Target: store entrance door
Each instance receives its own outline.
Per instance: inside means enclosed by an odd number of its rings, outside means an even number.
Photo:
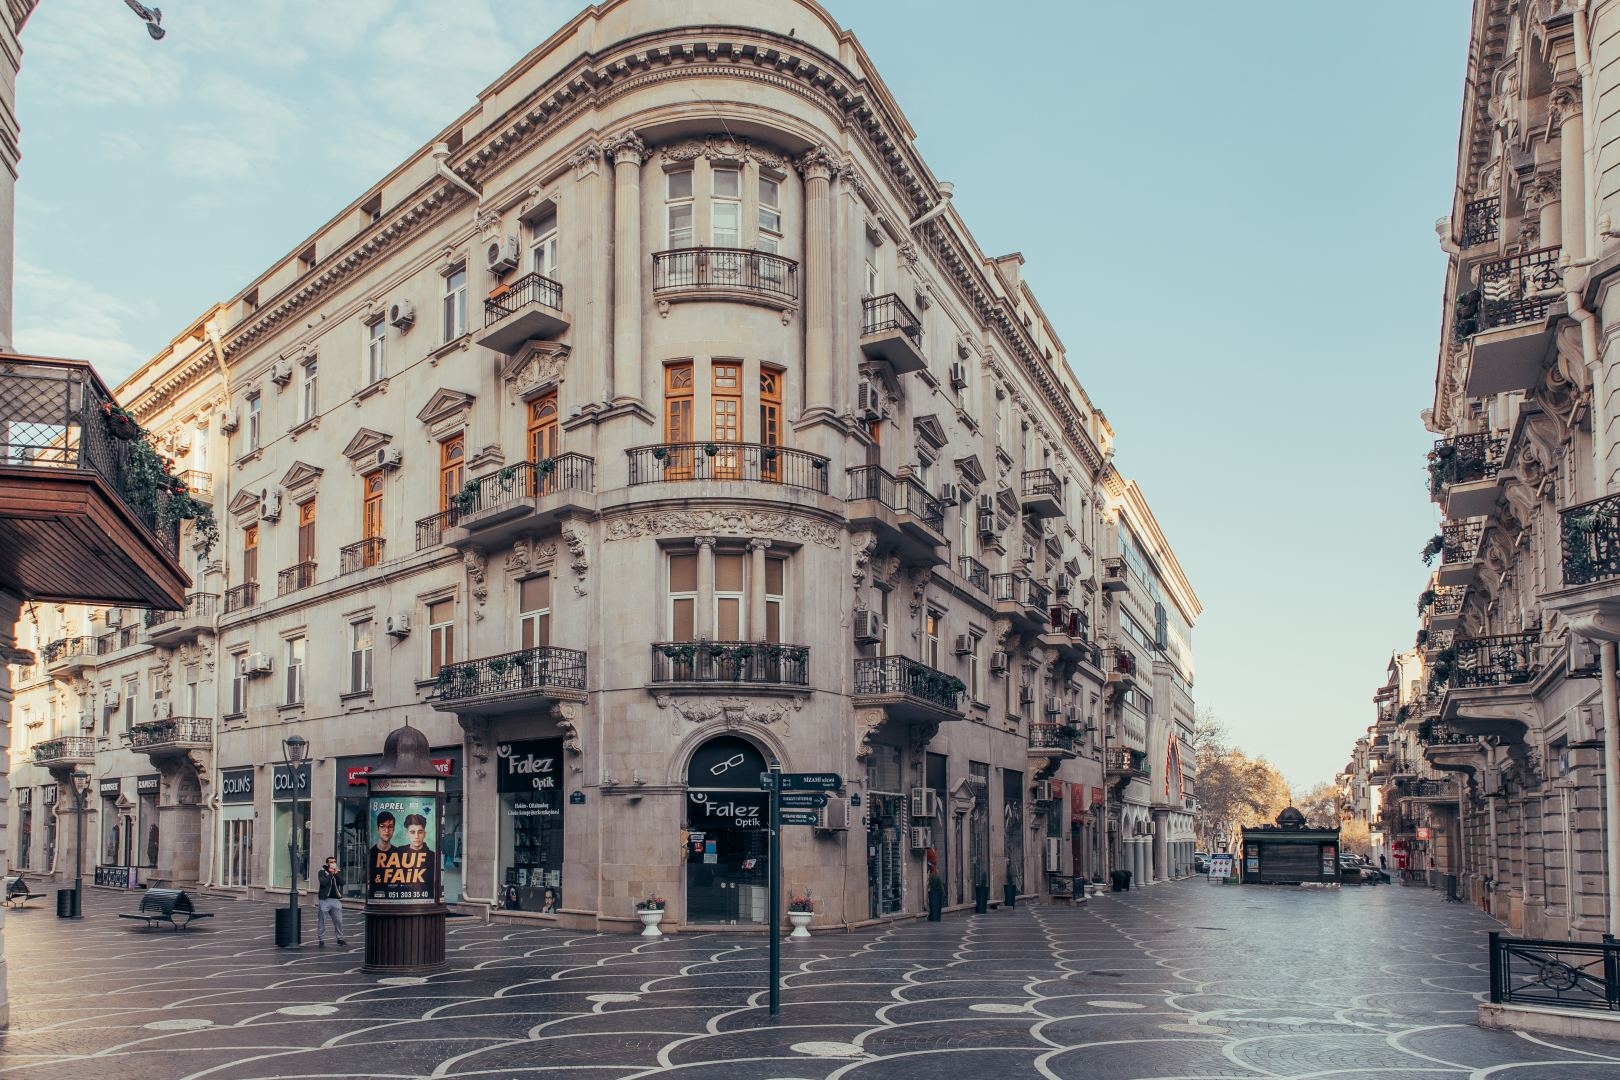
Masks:
[[[767,769],[764,757],[750,742],[735,736],[720,736],[698,747],[688,768],[688,788],[682,846],[686,863],[686,924],[768,924],[768,796],[759,786],[759,775]]]

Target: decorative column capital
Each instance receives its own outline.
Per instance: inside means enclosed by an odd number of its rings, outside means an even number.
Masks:
[[[710,535],[708,536],[698,536],[693,538],[694,545],[700,548],[713,548],[718,540],[715,536]]]
[[[650,155],[650,150],[646,143],[633,131],[628,130],[606,139],[603,144],[603,151],[616,165],[631,164],[638,166],[645,162]]]
[[[1582,103],[1578,85],[1570,82],[1554,86],[1549,93],[1548,102],[1551,122],[1551,126],[1556,129],[1561,127],[1564,121],[1572,116],[1577,118],[1581,116]]]
[[[842,167],[843,162],[836,152],[826,146],[816,146],[802,154],[795,162],[795,166],[806,180],[822,180],[829,181]]]
[[[763,538],[751,538],[748,543],[749,550],[757,550],[762,551],[768,549],[772,546],[772,540]]]

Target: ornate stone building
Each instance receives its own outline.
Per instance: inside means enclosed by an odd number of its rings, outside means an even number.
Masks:
[[[369,843],[362,781],[389,730],[407,721],[427,732],[449,789],[439,846],[448,900],[576,926],[630,929],[637,899],[665,895],[672,925],[763,924],[767,862],[759,775],[769,762],[845,778],[814,827],[789,829],[783,851],[785,886],[818,899],[818,924],[843,927],[924,910],[930,864],[960,905],[981,885],[1029,894],[1127,862],[1144,881],[1191,871],[1191,629],[1201,608],[1143,496],[1113,465],[1112,430],[1068,366],[1063,345],[1020,273],[1021,256],[985,256],[914,148],[910,128],[854,37],[804,0],[764,0],[671,24],[668,4],[622,0],[586,10],[497,80],[435,139],[134,375],[121,397],[212,499],[224,539],[194,560],[195,593],[179,615],[37,606],[23,625],[43,659],[22,681],[17,783],[34,794],[11,808],[30,868],[66,868],[56,741],[67,733],[94,738],[92,852],[105,880],[199,881],[256,895],[287,888],[291,864],[334,851],[350,876]],[[308,766],[280,766],[282,739],[296,732],[311,746]],[[290,839],[293,799],[310,807]]]

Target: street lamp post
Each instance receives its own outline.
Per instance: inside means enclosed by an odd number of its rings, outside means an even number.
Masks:
[[[298,898],[298,847],[299,771],[306,758],[308,745],[306,739],[295,734],[283,740],[284,761],[288,770],[288,780],[292,795],[289,837],[289,871],[290,883],[286,919],[287,928],[286,939],[278,942],[281,947],[297,947],[301,942],[301,929],[299,925]]]
[[[75,769],[71,775],[70,780],[76,800],[75,827],[76,838],[75,847],[75,871],[73,895],[70,918],[77,919],[82,918],[82,875],[85,801],[90,787],[90,775],[81,769]]]

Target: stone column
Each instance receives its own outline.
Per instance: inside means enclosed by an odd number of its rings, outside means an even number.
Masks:
[[[1584,121],[1579,87],[1574,85],[1564,85],[1555,88],[1549,98],[1554,119],[1559,125],[1560,229],[1563,252],[1575,261],[1585,257],[1588,241],[1585,218]]]
[[[771,540],[757,538],[750,540],[749,609],[748,615],[749,639],[757,641],[764,641],[767,622],[766,587],[766,551],[771,545]]]
[[[697,637],[704,640],[711,639],[714,633],[713,617],[714,613],[715,566],[714,546],[717,538],[711,536],[695,537],[698,558],[697,575],[697,596],[694,624]]]
[[[832,355],[833,321],[832,307],[834,267],[831,204],[831,180],[839,164],[837,156],[826,147],[817,147],[803,155],[797,163],[804,180],[804,257],[801,276],[805,328],[804,379],[806,401],[805,416],[836,414],[834,391],[836,358]]]
[[[1166,880],[1174,876],[1170,868],[1168,838],[1170,815],[1169,809],[1157,809],[1153,809],[1154,830],[1151,843],[1152,869],[1154,880]]]
[[[0,867],[9,867],[12,843],[9,833],[10,807],[9,765],[11,760],[11,703],[13,699],[11,664],[27,664],[33,661],[32,654],[15,648],[15,628],[21,613],[21,598],[0,589]],[[9,995],[7,991],[7,971],[3,940],[4,916],[0,911],[0,1028],[9,1024]],[[2,343],[9,347],[10,314],[8,286],[3,301],[6,307],[0,317],[4,322]],[[10,254],[9,250],[0,253],[3,259],[9,287]],[[9,247],[10,233],[9,220],[0,224]],[[4,82],[7,89],[15,72],[14,66]],[[10,177],[5,180],[9,208]],[[15,45],[15,35],[9,35],[10,44]],[[5,111],[9,121],[9,95]]]
[[[612,386],[614,402],[644,403],[642,343],[642,323],[644,303],[640,237],[641,231],[640,170],[648,155],[648,146],[633,132],[625,132],[606,140],[603,149],[614,165],[613,313]]]

